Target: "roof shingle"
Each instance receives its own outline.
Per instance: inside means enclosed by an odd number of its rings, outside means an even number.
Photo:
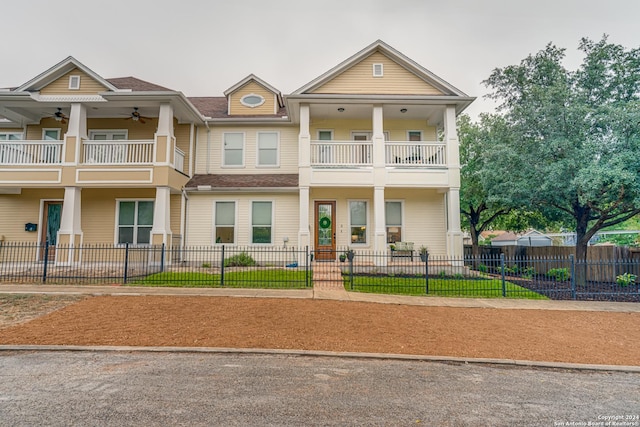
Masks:
[[[184,186],[188,189],[194,189],[200,186],[211,186],[211,189],[222,188],[298,188],[299,178],[298,174],[227,174],[223,175],[217,174],[207,174],[205,175],[194,175],[192,179]]]

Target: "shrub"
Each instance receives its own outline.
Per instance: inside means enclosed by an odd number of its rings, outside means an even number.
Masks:
[[[486,265],[482,264],[480,264],[477,269],[479,272],[483,273],[487,273],[488,269],[488,267]]]
[[[553,279],[557,281],[565,281],[570,279],[570,275],[568,269],[566,268],[553,268],[555,269],[550,269],[546,274],[548,277]]]
[[[616,283],[621,286],[626,286],[630,285],[635,284],[637,277],[636,275],[628,273],[623,273],[625,274],[619,275],[616,278]]]
[[[521,274],[523,278],[531,279],[536,273],[534,268],[532,267],[526,267],[521,270]]]
[[[211,268],[211,264],[207,262],[203,263],[202,263],[201,267],[204,268]]]
[[[225,259],[224,264],[225,267],[242,266],[255,266],[256,264],[255,260],[251,256],[245,252],[241,252],[241,253]]]

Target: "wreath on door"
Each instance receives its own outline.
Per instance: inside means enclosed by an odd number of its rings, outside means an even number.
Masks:
[[[331,223],[331,222],[330,218],[326,217],[324,217],[319,220],[319,222],[320,228],[325,229],[330,227]]]

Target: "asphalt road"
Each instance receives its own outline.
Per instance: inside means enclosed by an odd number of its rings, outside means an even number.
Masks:
[[[628,425],[640,425],[640,374],[490,366],[485,365],[276,355],[256,355],[120,352],[0,352],[0,426],[119,426],[216,425],[233,426],[340,425],[517,426],[604,425],[614,417],[627,417]]]

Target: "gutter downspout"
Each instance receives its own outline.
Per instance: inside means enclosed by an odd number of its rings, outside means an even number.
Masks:
[[[207,146],[206,167],[206,174],[210,174],[210,163],[211,149],[210,130],[209,125],[207,120],[205,120],[205,124],[207,128]]]
[[[182,198],[181,211],[181,216],[182,220],[180,226],[180,231],[182,238],[182,246],[185,247],[187,246],[187,237],[185,233],[186,229],[187,219],[188,212],[187,205],[189,199],[186,192],[184,186],[181,191]]]
[[[193,178],[193,165],[195,160],[194,145],[194,132],[195,134],[195,145],[197,148],[197,142],[198,134],[194,123],[192,122],[190,127],[191,127],[190,131],[191,131],[190,143],[189,154],[189,166],[188,170],[189,178]]]

